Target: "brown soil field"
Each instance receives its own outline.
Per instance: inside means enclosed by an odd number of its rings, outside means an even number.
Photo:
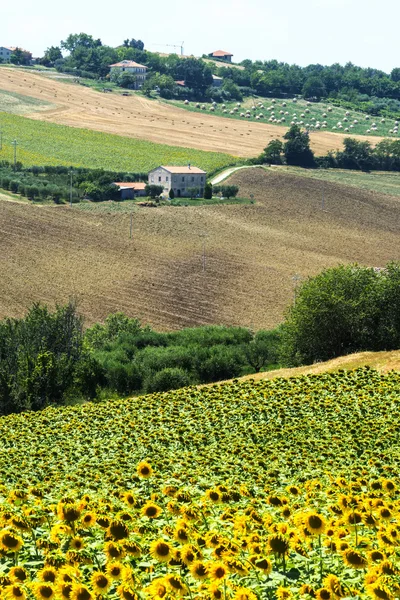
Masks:
[[[254,194],[255,205],[141,208],[135,209],[133,240],[129,239],[130,213],[87,211],[82,211],[77,207],[43,207],[0,201],[0,317],[22,315],[32,302],[63,303],[75,295],[88,324],[101,319],[112,311],[121,310],[161,330],[215,323],[247,326],[254,329],[272,327],[282,321],[285,308],[293,299],[295,273],[304,278],[330,266],[351,262],[380,267],[399,256],[400,200],[396,197],[333,183],[314,180],[269,169],[244,169],[234,174],[229,181],[240,186],[241,196]],[[325,210],[321,210],[322,186],[324,186]],[[203,270],[203,238],[205,242],[205,270]]]
[[[84,128],[171,145],[228,153],[235,156],[250,157],[258,155],[271,139],[283,136],[287,128],[263,123],[252,123],[189,111],[164,103],[147,99],[137,93],[127,97],[115,94],[104,94],[78,84],[68,83],[31,72],[0,67],[0,90],[22,94],[51,102],[57,108],[24,114],[30,118],[76,127]],[[316,131],[311,133],[311,145],[316,154],[321,155],[342,146],[343,136],[337,133]],[[362,136],[352,136],[364,140],[369,139],[374,146],[383,138]]]

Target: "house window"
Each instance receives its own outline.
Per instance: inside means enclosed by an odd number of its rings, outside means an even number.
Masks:
[[[195,179],[193,175],[191,179],[192,181],[193,182],[194,182],[194,178]]]
[[[167,175],[166,177],[166,182],[170,181],[169,180],[169,178]]]
[[[161,176],[159,176],[158,179],[159,182],[161,182]]]
[[[125,68],[123,66],[122,71],[125,71]]]
[[[184,176],[183,178],[182,176],[182,182],[186,181],[185,180]]]
[[[201,182],[205,181],[204,180],[204,178],[202,175],[201,177]]]

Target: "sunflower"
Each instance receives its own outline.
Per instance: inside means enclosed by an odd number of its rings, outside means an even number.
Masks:
[[[272,562],[266,557],[256,555],[253,561],[252,562],[253,565],[258,569],[262,571],[265,575],[269,575],[271,573],[272,569]]]
[[[219,491],[214,489],[208,489],[206,492],[206,499],[210,501],[214,504],[219,504],[221,501],[221,495]]]
[[[129,531],[127,526],[124,521],[118,519],[114,519],[111,523],[107,531],[108,535],[117,541],[127,538],[129,535]]]
[[[86,512],[81,518],[81,523],[84,528],[88,528],[93,527],[96,523],[96,521],[97,517],[95,513],[91,512]]]
[[[46,566],[37,573],[37,576],[39,580],[47,583],[55,583],[58,575],[58,570],[51,566]]]
[[[150,519],[156,518],[160,515],[162,511],[161,507],[154,503],[154,502],[149,501],[142,507],[141,511],[142,515]]]
[[[282,586],[279,586],[275,592],[277,600],[288,600],[292,597],[292,593],[291,590]]]
[[[104,546],[104,551],[106,555],[109,560],[118,560],[124,557],[125,555],[125,551],[123,546],[114,542],[107,542]]]
[[[11,584],[13,585],[6,586],[4,589],[4,597],[8,600],[26,600],[26,593],[23,587],[19,584]]]
[[[248,588],[242,587],[238,587],[235,592],[234,596],[233,597],[234,600],[257,600],[257,596],[255,595],[253,591]]]
[[[168,587],[174,595],[182,596],[186,595],[188,591],[187,587],[179,575],[167,575],[165,578]]]
[[[347,548],[342,554],[343,560],[346,565],[353,568],[358,569],[362,569],[366,568],[367,564],[368,564],[366,558],[358,551],[351,548]]]
[[[8,577],[12,583],[23,583],[29,580],[29,575],[28,571],[24,568],[20,566],[16,566],[11,568],[8,574]]]
[[[136,469],[138,477],[142,479],[146,479],[150,478],[153,474],[153,470],[151,466],[148,462],[144,461],[143,461],[138,464]]]
[[[338,577],[332,574],[330,574],[325,577],[323,582],[326,589],[330,590],[331,594],[337,598],[341,598],[347,596]]]
[[[193,578],[201,581],[207,578],[208,576],[208,565],[205,563],[201,561],[193,561],[189,567],[190,572]]]
[[[226,563],[231,573],[236,573],[242,576],[246,576],[248,574],[248,570],[246,566],[239,560],[235,558],[226,558]],[[257,555],[256,560],[260,558]]]
[[[77,536],[75,536],[70,540],[69,547],[71,549],[77,551],[83,550],[84,546],[85,546],[84,541],[81,537]]]
[[[59,583],[57,586],[57,593],[58,597],[62,600],[69,600],[71,595],[72,587],[72,583]]]
[[[315,594],[316,594],[313,588],[308,584],[304,584],[300,587],[299,592],[299,594],[302,595],[307,595],[313,597],[311,598],[315,598]]]
[[[121,600],[139,600],[139,596],[137,594],[130,586],[125,584],[122,584],[117,587],[117,592]]]
[[[199,550],[194,546],[190,544],[187,544],[182,547],[180,551],[181,559],[183,563],[187,566],[188,566],[192,563],[197,559],[201,558],[201,554]]]
[[[317,590],[316,589],[315,595],[316,599],[319,600],[330,600],[332,599],[332,595],[330,590],[327,588],[324,587]]]
[[[221,589],[219,589],[218,584],[217,584],[212,583],[208,588],[208,594],[211,599],[212,600],[221,600],[225,596],[224,595]]]
[[[269,535],[268,541],[268,545],[272,553],[280,556],[284,556],[288,552],[289,548],[289,542],[283,535],[279,534]]]
[[[225,579],[228,575],[228,569],[225,565],[225,564],[219,561],[211,564],[209,568],[209,576],[212,581],[221,581]]]
[[[168,591],[167,584],[165,578],[160,577],[153,580],[151,584],[144,590],[146,595],[150,596],[150,598],[157,599],[162,598],[166,595]]]
[[[136,542],[132,540],[130,541],[128,540],[124,542],[123,546],[126,553],[135,558],[139,558],[142,554],[142,550],[139,544]]]
[[[37,600],[52,600],[55,595],[55,591],[52,585],[46,583],[38,582],[32,585],[32,590],[34,595]]]
[[[81,510],[76,505],[72,503],[68,503],[64,504],[65,503],[59,502],[57,510],[58,518],[63,521],[72,522],[76,521],[80,518],[81,514]]]
[[[394,600],[394,597],[387,585],[383,584],[379,579],[374,583],[367,586],[367,594],[375,600]]]
[[[318,535],[324,532],[326,525],[324,517],[318,513],[314,512],[310,512],[312,513],[307,514],[304,519],[304,523],[309,532],[313,535]]]
[[[17,552],[21,549],[23,545],[23,541],[21,537],[10,530],[5,529],[0,532],[0,549],[8,553],[14,552],[13,553]]]
[[[101,595],[105,595],[108,591],[112,585],[112,581],[110,577],[106,574],[100,571],[94,571],[91,576],[91,584],[93,589],[96,594]]]
[[[95,600],[95,599],[92,593],[88,588],[88,587],[78,583],[75,583],[71,585],[70,600]]]
[[[167,542],[161,539],[153,541],[150,545],[150,554],[152,557],[160,562],[168,562],[172,558],[173,554],[173,549],[171,545]]]
[[[122,578],[123,570],[124,572],[124,567],[122,563],[118,562],[112,562],[107,564],[106,569],[107,574],[114,580],[118,580]]]

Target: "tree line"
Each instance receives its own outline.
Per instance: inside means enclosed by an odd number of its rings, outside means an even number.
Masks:
[[[352,138],[343,138],[343,150],[329,151],[326,156],[316,157],[310,147],[309,134],[298,125],[292,125],[284,136],[284,143],[279,139],[271,140],[260,156],[253,160],[253,164],[284,164],[312,168],[336,168],[369,171],[373,170],[400,171],[400,140],[394,139],[384,139],[373,147],[369,141],[362,141]]]
[[[192,328],[170,333],[160,333],[121,313],[112,314],[103,323],[84,330],[83,321],[73,301],[66,305],[57,307],[52,313],[46,305],[34,304],[25,317],[18,319],[8,318],[0,321],[0,414],[40,409],[53,404],[57,405],[105,397],[164,391],[193,384],[206,383],[234,377],[276,366],[278,337],[275,331],[261,331],[254,333],[245,328],[216,326]]]

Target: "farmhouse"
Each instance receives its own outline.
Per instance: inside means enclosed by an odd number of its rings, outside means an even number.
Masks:
[[[125,72],[136,76],[136,81],[134,89],[140,89],[143,85],[146,79],[147,73],[147,67],[138,63],[134,61],[126,60],[122,61],[111,65],[110,64],[111,72],[117,72],[121,73]]]
[[[230,53],[222,50],[218,50],[211,53],[208,56],[211,58],[215,58],[229,62],[233,61],[232,60],[233,54]]]
[[[145,191],[146,183],[134,182],[114,182],[113,185],[117,186],[121,194],[121,200],[128,199],[132,199],[138,196],[145,196]]]
[[[9,47],[1,47],[0,45],[0,60],[2,60],[4,62],[10,62],[10,58],[13,51],[13,49]]]
[[[162,185],[166,193],[173,189],[176,197],[187,196],[191,193],[187,190],[196,189],[198,195],[203,195],[206,181],[206,172],[190,165],[184,167],[180,166],[161,166],[149,172],[149,184]]]

